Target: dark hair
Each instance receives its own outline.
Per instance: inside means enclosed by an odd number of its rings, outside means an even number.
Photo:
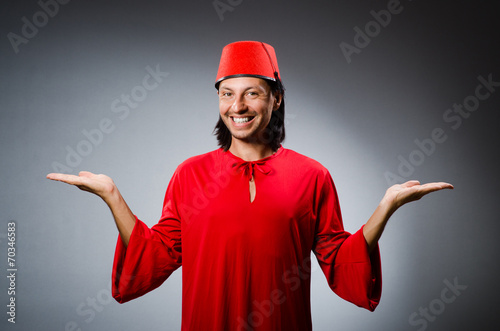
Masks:
[[[272,112],[271,118],[268,125],[261,136],[257,138],[270,146],[274,152],[278,149],[285,138],[285,128],[284,124],[285,114],[285,106],[284,95],[285,89],[280,79],[276,79],[276,81],[266,80],[265,80],[269,85],[273,94],[280,94],[282,99],[280,106],[277,110]],[[216,136],[218,141],[218,145],[226,151],[229,150],[232,140],[232,136],[219,114],[219,119],[215,127],[213,132]],[[219,89],[219,83],[215,88]]]

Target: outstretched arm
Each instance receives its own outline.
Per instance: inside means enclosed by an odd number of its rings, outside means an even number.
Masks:
[[[104,202],[108,205],[113,215],[114,219],[122,240],[125,245],[128,245],[132,231],[135,225],[136,219],[126,203],[112,179],[110,177],[101,174],[97,175],[86,171],[81,171],[78,176],[58,173],[51,173],[47,175],[48,179],[64,182],[77,187],[82,190],[90,192],[97,195],[102,198]]]
[[[400,207],[405,204],[419,199],[425,195],[432,192],[444,189],[453,189],[453,185],[443,182],[429,183],[421,185],[418,181],[413,180],[400,184],[391,186],[388,190],[373,214],[363,228],[363,234],[368,245],[370,253],[376,245],[382,234],[386,224],[392,214]]]

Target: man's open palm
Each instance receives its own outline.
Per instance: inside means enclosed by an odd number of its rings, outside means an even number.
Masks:
[[[390,203],[396,209],[407,203],[418,200],[422,197],[429,193],[440,190],[445,189],[453,189],[453,186],[451,184],[443,182],[436,182],[423,184],[421,185],[419,181],[413,180],[404,183],[391,186],[386,192],[384,199]]]
[[[90,172],[86,171],[81,171],[78,176],[74,175],[65,174],[57,173],[51,173],[47,175],[48,179],[64,182],[71,185],[77,186],[79,189],[93,193],[99,196],[105,200],[110,196],[113,191],[116,187],[112,179],[106,175],[100,174],[94,174]]]

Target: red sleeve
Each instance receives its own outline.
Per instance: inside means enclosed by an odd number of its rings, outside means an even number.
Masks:
[[[123,303],[143,295],[161,285],[182,263],[181,232],[180,222],[175,204],[173,183],[175,176],[168,187],[163,208],[162,217],[159,223],[150,228],[137,218],[128,246],[124,245],[120,237],[118,237],[113,266],[112,279],[112,295],[118,302]]]
[[[368,247],[362,232],[362,228],[352,235],[344,230],[336,191],[329,173],[321,187],[321,195],[318,202],[317,222],[315,244],[313,249],[318,261],[331,289],[342,298],[358,306],[374,311],[380,301],[382,282],[380,256],[378,246],[369,255]]]

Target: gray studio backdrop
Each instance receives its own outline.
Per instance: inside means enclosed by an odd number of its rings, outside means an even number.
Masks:
[[[110,278],[117,231],[107,207],[97,198],[68,185],[45,180],[47,172],[62,171],[75,174],[82,169],[112,176],[135,214],[152,227],[160,216],[164,192],[175,167],[188,157],[217,148],[212,132],[218,116],[217,96],[213,86],[222,46],[237,40],[260,40],[275,46],[287,94],[287,137],[284,146],[317,159],[331,171],[339,192],[346,230],[354,232],[367,220],[390,184],[416,178],[424,182],[441,180],[453,183],[456,190],[439,192],[403,208],[394,215],[380,242],[383,270],[383,292],[379,307],[373,314],[341,300],[330,290],[316,263],[312,273],[312,309],[314,330],[493,330],[498,326],[499,264],[499,137],[500,87],[498,1],[266,1],[260,0],[146,1],[4,0],[1,5],[0,86],[1,215],[0,220],[0,330],[179,330],[181,313],[181,269],[175,272],[162,287],[134,301],[119,306],[110,296]]]

